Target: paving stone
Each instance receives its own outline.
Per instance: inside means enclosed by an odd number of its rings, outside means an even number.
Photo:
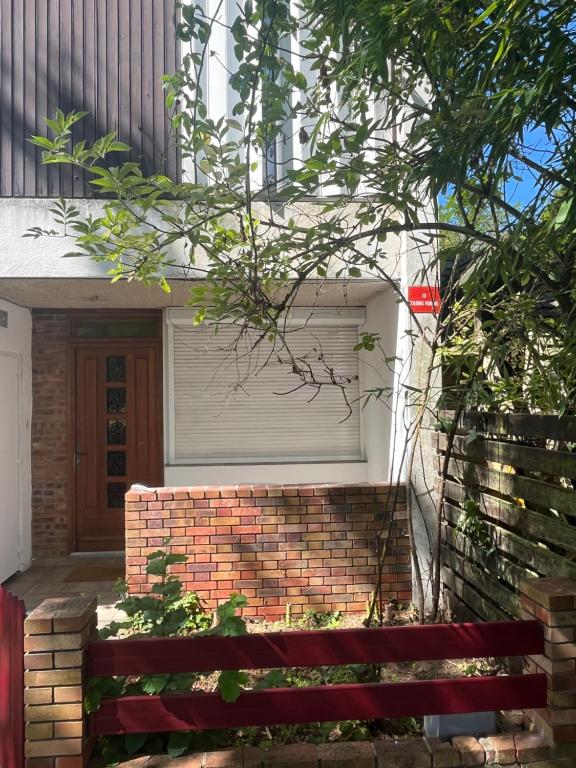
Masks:
[[[263,761],[263,750],[256,747],[245,747],[242,749],[243,757],[243,764],[244,768],[261,768]]]
[[[485,752],[485,760],[484,764],[487,766],[494,766],[495,762],[495,750],[493,746],[488,737],[484,737],[477,739],[482,746]]]
[[[431,768],[432,764],[432,754],[427,745],[424,739],[408,739],[399,741],[378,741],[374,743],[377,759],[377,765],[381,768]]]
[[[275,747],[263,752],[262,758],[262,764],[263,768],[295,768],[296,765],[300,768],[318,768],[318,759],[316,747],[310,744],[294,744]]]
[[[142,756],[133,757],[126,760],[127,761],[122,760],[121,763],[122,768],[144,768],[152,758],[148,755],[140,755]],[[88,765],[88,768],[105,768],[106,762],[103,758],[99,757],[91,759]]]
[[[373,768],[376,764],[376,758],[374,746],[371,742],[333,742],[335,743],[319,744],[317,750],[320,768]]]
[[[452,739],[452,745],[459,751],[463,768],[470,766],[481,766],[485,765],[486,754],[484,748],[475,737],[469,736],[457,736]]]
[[[529,763],[521,764],[521,768],[575,768],[576,762],[575,757],[568,757],[564,758],[559,758]]]
[[[432,762],[433,768],[460,768],[461,764],[460,754],[451,744],[436,737],[426,737],[425,740],[432,755]]]
[[[518,763],[529,763],[548,759],[551,753],[551,748],[543,735],[538,733],[533,733],[524,732],[514,734],[515,747]]]
[[[492,735],[479,740],[480,744],[484,747],[486,754],[486,765],[508,765],[516,763],[516,749],[514,739],[514,734],[510,733]]]
[[[230,749],[205,753],[204,759],[203,768],[243,768],[244,763],[242,749]]]
[[[204,760],[204,753],[196,753],[176,758],[172,758],[167,755],[159,755],[150,757],[146,763],[144,768],[202,768]],[[122,768],[125,768],[125,764],[122,764]]]

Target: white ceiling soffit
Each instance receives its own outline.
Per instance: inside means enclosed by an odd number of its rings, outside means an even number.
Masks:
[[[174,308],[186,306],[193,281],[171,281],[171,293],[166,294],[157,286],[148,287],[137,281],[111,283],[108,279],[57,278],[0,278],[0,298],[24,307],[35,308],[61,308],[65,309],[82,308],[101,309],[124,308]],[[380,280],[353,279],[348,281],[336,280],[310,281],[300,289],[295,304],[302,306],[361,306],[375,296],[389,290],[389,286]]]

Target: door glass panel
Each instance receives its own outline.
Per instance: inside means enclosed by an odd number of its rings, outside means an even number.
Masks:
[[[125,419],[115,419],[108,421],[107,429],[107,443],[110,445],[122,445],[126,444],[126,432],[127,424]]]
[[[111,356],[107,358],[107,371],[106,369],[107,377],[106,379],[108,383],[126,382],[126,358],[123,356]]]
[[[126,410],[126,388],[112,387],[107,389],[106,393],[107,405],[107,413],[124,413]]]
[[[124,483],[118,483],[115,482],[107,484],[107,507],[112,509],[123,508],[124,506],[124,498],[126,490],[126,487]]]
[[[126,475],[126,453],[123,451],[107,451],[107,474],[114,477]]]

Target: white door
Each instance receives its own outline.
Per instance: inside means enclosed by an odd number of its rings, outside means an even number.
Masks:
[[[0,353],[0,583],[19,570],[19,549],[20,545],[19,526],[19,413],[20,409],[18,365],[18,357]]]

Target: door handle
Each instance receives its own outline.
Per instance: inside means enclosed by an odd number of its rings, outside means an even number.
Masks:
[[[75,450],[74,458],[75,466],[78,467],[81,461],[81,457],[87,455],[87,453],[86,452],[82,452],[78,450]]]

